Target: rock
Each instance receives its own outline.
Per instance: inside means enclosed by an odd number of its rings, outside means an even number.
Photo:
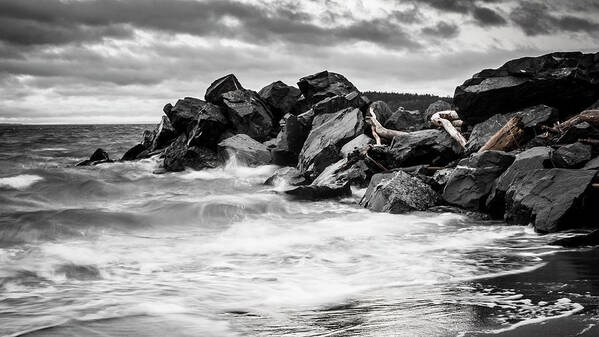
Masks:
[[[390,129],[402,131],[414,131],[421,130],[425,128],[425,124],[423,122],[423,117],[419,111],[411,111],[400,108],[390,116],[383,125],[387,128]]]
[[[183,99],[178,100],[174,107],[167,109],[165,105],[165,112],[177,134],[186,133],[194,124],[200,110],[207,104],[205,101],[191,97],[186,97]]]
[[[432,115],[440,111],[452,110],[452,105],[449,103],[445,101],[441,100],[437,100],[437,101],[429,105],[424,114],[424,121],[423,119],[424,125],[425,125],[430,128],[435,127],[430,121]]]
[[[176,137],[176,132],[170,121],[167,116],[162,116],[161,121],[157,128],[153,142],[151,148],[154,149],[160,149],[165,147],[169,145]]]
[[[437,190],[442,191],[449,180],[454,169],[452,168],[447,168],[436,171],[432,176],[433,180],[438,187],[439,189]]]
[[[503,217],[505,209],[505,194],[515,180],[518,180],[533,170],[537,169],[554,168],[551,159],[553,149],[549,147],[534,147],[516,155],[514,161],[506,171],[502,173],[496,181],[486,202],[486,210],[495,217]]]
[[[211,103],[204,102],[202,108],[198,110],[194,119],[191,130],[189,131],[188,146],[198,146],[202,147],[215,148],[217,143],[224,138],[226,138],[226,132],[230,125],[223,109],[220,107]]]
[[[541,125],[548,125],[554,122],[557,116],[557,110],[545,105],[538,105],[515,112],[504,114],[495,114],[485,121],[475,125],[471,133],[468,141],[466,145],[468,152],[472,153],[477,151],[498,131],[512,118],[516,116],[520,116],[525,129],[525,134],[524,139],[527,141],[542,132]]]
[[[261,89],[258,94],[267,104],[269,104],[273,113],[275,120],[278,120],[285,115],[289,113],[295,113],[294,108],[298,101],[301,95],[300,89],[287,85],[281,81],[276,81]]]
[[[596,156],[596,157],[587,162],[583,167],[583,169],[588,170],[599,170],[599,156]]]
[[[312,105],[328,97],[337,96],[339,95],[344,96],[354,91],[358,91],[352,83],[348,81],[345,77],[337,73],[329,72],[325,70],[325,71],[301,78],[298,83],[299,89],[302,93],[306,102],[305,104]]]
[[[357,149],[361,149],[368,145],[369,144],[373,144],[374,140],[368,136],[364,134],[360,134],[353,139],[347,143],[342,147],[340,152],[343,157],[346,157],[351,153]]]
[[[576,142],[581,139],[588,139],[590,138],[595,139],[599,139],[599,129],[593,126],[587,122],[581,122],[567,129],[565,133],[557,140],[557,143],[562,144],[567,144]]]
[[[242,90],[244,89],[236,78],[233,74],[229,74],[214,81],[207,89],[205,95],[205,100],[213,104],[220,104],[222,101],[222,95],[228,92],[238,90]]]
[[[380,162],[388,169],[425,164],[437,166],[444,166],[448,163],[458,158],[462,151],[461,146],[443,130],[433,129],[424,130],[411,132],[394,138],[389,147],[374,147],[369,150],[369,155],[376,160]]]
[[[591,186],[598,172],[594,170],[580,170],[556,168],[552,169],[540,169],[531,171],[526,175],[514,180],[505,195],[506,205],[505,219],[509,224],[518,225],[525,225],[532,224],[537,231],[544,233],[588,226],[597,226],[597,220],[595,206],[599,204],[599,191]]]
[[[152,145],[156,136],[156,131],[146,130],[145,130],[142,135],[141,145],[145,148],[151,148]]]
[[[482,152],[473,154],[468,158],[461,160],[453,171],[445,187],[442,195],[444,200],[451,204],[471,209],[484,209],[486,199],[492,188],[495,180],[511,165],[514,160],[515,156],[501,151],[486,150]]]
[[[591,146],[578,142],[568,145],[560,146],[557,150],[553,151],[552,160],[555,167],[564,168],[580,168],[584,166],[584,164],[590,160],[592,155],[591,150]]]
[[[595,246],[599,245],[599,230],[596,230],[590,233],[582,235],[578,235],[571,237],[559,239],[554,241],[549,244],[551,245],[555,245],[570,248],[582,247],[587,246]]]
[[[593,54],[583,54],[579,52],[558,52],[538,57],[528,57],[512,60],[497,69],[486,69],[477,74],[456,88],[454,96],[454,103],[461,118],[465,123],[474,125],[485,120],[491,116],[498,113],[503,114],[539,104],[543,104],[557,108],[560,112],[560,119],[564,119],[570,115],[581,111],[599,98],[599,53]]]
[[[299,154],[306,139],[310,128],[300,121],[296,115],[288,114],[282,119],[282,127],[275,141],[275,145],[271,152],[273,163],[277,165],[288,165],[293,166],[297,165]]]
[[[361,95],[356,91],[346,95],[339,95],[326,98],[315,104],[312,109],[315,115],[329,114],[337,112],[343,109],[351,107],[356,108],[363,108],[366,104]]]
[[[218,145],[219,152],[220,152],[224,159],[236,158],[241,163],[251,166],[255,166],[269,164],[271,160],[270,152],[267,147],[244,134],[238,134],[221,141]]]
[[[429,186],[420,179],[402,171],[376,174],[372,178],[365,194],[360,202],[361,205],[373,211],[394,213],[395,214],[413,211],[423,211],[438,204],[440,200],[436,192]]]
[[[166,171],[182,171],[187,167],[198,170],[205,168],[213,168],[218,167],[221,163],[221,161],[215,152],[207,148],[198,146],[187,146],[187,139],[186,135],[182,134],[166,148],[164,156],[163,166]]]
[[[230,91],[222,95],[223,103],[226,107],[226,112],[236,133],[243,133],[258,141],[263,141],[269,139],[271,135],[275,130],[275,126],[272,113],[269,107],[260,97],[256,92],[246,89]]]
[[[300,186],[284,192],[296,199],[305,200],[317,200],[341,197],[351,195],[350,182],[338,176],[338,173],[346,163],[346,160],[342,159],[326,168],[310,185]]]
[[[308,181],[302,176],[300,171],[294,167],[284,167],[275,171],[273,175],[266,180],[264,184],[267,185],[277,185],[281,184],[293,186],[307,185]]]
[[[145,148],[143,144],[137,144],[131,148],[122,156],[121,161],[129,161],[137,159],[138,155],[139,155],[144,151],[146,150],[146,146]]]
[[[330,119],[318,127],[312,128],[304,144],[299,156],[299,168],[301,172],[311,178],[318,176],[326,167],[340,159],[341,155],[340,151],[343,145],[363,132],[364,128],[364,121],[361,111],[358,109],[347,108],[334,114]]]
[[[78,166],[86,166],[95,165],[103,163],[107,163],[112,162],[109,157],[108,153],[99,147],[90,157],[90,158],[79,163],[75,165]]]
[[[376,101],[372,103],[371,103],[369,108],[373,111],[376,116],[378,121],[383,125],[385,125],[385,124],[389,118],[393,115],[393,112],[387,104],[383,101]]]

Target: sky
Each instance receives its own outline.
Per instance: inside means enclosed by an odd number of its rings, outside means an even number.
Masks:
[[[0,123],[158,123],[165,104],[187,96],[203,98],[207,86],[215,79],[233,72],[245,88],[257,90],[278,79],[295,86],[299,78],[327,69],[344,75],[361,90],[425,93],[451,96],[457,86],[482,69],[495,68],[513,58],[542,55],[554,51],[599,52],[599,0],[337,0],[18,0],[0,0]]]

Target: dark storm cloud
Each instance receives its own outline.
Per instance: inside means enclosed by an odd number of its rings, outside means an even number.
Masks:
[[[488,8],[482,7],[477,7],[473,10],[472,14],[474,18],[480,25],[485,26],[498,26],[507,24],[507,21],[503,17],[493,10]]]
[[[510,17],[513,22],[523,30],[526,34],[530,36],[554,33],[560,31],[593,33],[599,31],[599,21],[571,15],[564,14],[562,15],[552,13],[550,7],[544,3],[536,2],[523,2],[511,12]]]
[[[451,38],[457,36],[459,33],[459,28],[457,25],[441,21],[434,26],[432,26],[423,28],[422,31],[424,34],[443,38]]]

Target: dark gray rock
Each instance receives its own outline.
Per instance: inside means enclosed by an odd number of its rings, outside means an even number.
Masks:
[[[288,165],[293,166],[297,165],[299,154],[308,135],[310,128],[300,121],[298,116],[287,114],[283,119],[281,129],[275,140],[275,146],[271,149],[272,159],[273,163],[277,165]]]
[[[218,143],[219,154],[226,160],[233,158],[244,164],[251,166],[255,166],[269,164],[271,161],[271,155],[269,150],[264,144],[260,143],[244,134],[237,134]]]
[[[125,152],[126,153],[122,156],[121,161],[129,161],[137,159],[140,154],[147,149],[145,148],[143,144],[137,144],[131,148]]]
[[[226,130],[231,126],[223,108],[205,101],[201,108],[197,110],[193,121],[190,122],[191,129],[188,133],[188,146],[197,146],[211,148],[215,148],[216,144],[226,136]]]
[[[299,155],[299,167],[300,171],[312,179],[319,175],[326,167],[340,159],[341,155],[340,151],[343,145],[363,132],[364,128],[364,121],[361,111],[358,109],[347,108],[334,114],[331,118],[318,127],[312,128]]]
[[[315,115],[329,114],[334,113],[349,107],[358,108],[363,108],[366,104],[362,96],[356,91],[346,95],[339,95],[326,98],[315,104],[312,109]]]
[[[90,158],[79,163],[75,165],[78,166],[90,166],[99,164],[112,162],[109,157],[108,153],[102,149],[98,147],[93,153],[90,157]]]
[[[440,199],[437,193],[428,185],[418,178],[402,171],[376,174],[372,178],[365,194],[360,202],[361,205],[373,211],[394,213],[395,214],[413,211],[423,211],[438,204]]]
[[[346,160],[342,159],[326,168],[310,185],[301,186],[285,191],[285,193],[296,199],[307,200],[317,200],[342,197],[351,195],[350,182],[342,177],[339,176],[338,173],[346,163]]]
[[[387,104],[383,101],[376,101],[372,103],[371,103],[369,107],[374,113],[376,116],[378,121],[383,125],[385,125],[385,124],[389,118],[393,115],[393,112]]]
[[[434,126],[430,121],[432,115],[436,113],[441,111],[452,110],[452,106],[451,104],[447,102],[442,100],[439,100],[429,105],[424,114],[423,118],[423,122],[425,126],[430,127],[434,127]]]
[[[596,157],[587,162],[583,167],[583,169],[590,170],[599,170],[599,156],[596,156]]]
[[[183,133],[165,149],[163,167],[167,171],[182,171],[187,167],[197,170],[207,168],[215,168],[222,164],[222,162],[216,153],[212,150],[204,147],[196,146],[187,146],[187,138]]]
[[[555,168],[553,169],[545,169],[533,170],[526,175],[513,181],[505,196],[506,204],[505,220],[510,224],[517,225],[527,225],[532,224],[537,231],[545,233],[577,228],[598,226],[595,207],[599,204],[599,191],[591,186],[597,174],[596,170],[580,170]]]
[[[234,90],[223,94],[222,96],[227,115],[236,133],[243,133],[258,141],[264,141],[275,135],[276,127],[270,107],[262,100],[258,94],[250,90]]]
[[[583,110],[599,98],[599,53],[591,54],[583,54],[579,52],[558,52],[538,57],[528,57],[512,60],[497,69],[486,69],[477,74],[456,88],[454,95],[454,103],[461,118],[464,122],[474,125],[487,119],[491,116],[498,113],[503,114],[539,104],[543,104],[557,108],[560,112],[560,119],[564,119],[568,116]]]
[[[557,143],[562,144],[568,144],[576,142],[582,139],[599,139],[599,129],[593,126],[587,122],[581,122],[567,129],[565,133],[557,140]]]
[[[299,170],[294,167],[282,167],[274,172],[274,174],[265,181],[264,185],[273,185],[271,186],[282,184],[284,185],[295,186],[305,185],[309,183],[303,176]]]
[[[553,151],[552,158],[553,163],[555,167],[564,168],[580,168],[584,166],[584,164],[590,160],[592,155],[591,151],[592,149],[590,145],[579,143],[581,142],[577,142],[569,145],[560,146],[557,150]]]
[[[270,105],[275,120],[278,120],[288,113],[295,113],[294,108],[298,101],[301,95],[301,93],[299,89],[295,87],[287,85],[281,81],[276,81],[261,89],[258,94],[265,102]]]
[[[355,86],[342,75],[335,73],[329,72],[325,70],[325,71],[304,77],[299,80],[298,86],[303,95],[307,105],[312,105],[328,97],[337,96],[344,96],[354,91],[358,91]]]
[[[239,82],[236,77],[232,74],[228,74],[214,81],[207,89],[205,95],[205,101],[215,104],[220,104],[222,101],[222,95],[228,92],[236,90],[240,90],[244,89]]]
[[[205,101],[191,97],[186,97],[183,99],[178,100],[174,107],[167,109],[169,105],[165,106],[165,112],[177,134],[186,133],[195,123],[199,111],[207,104]]]
[[[426,126],[423,120],[422,114],[418,111],[411,111],[400,108],[390,116],[383,125],[387,128],[390,129],[402,131],[415,131],[424,129]]]
[[[553,150],[549,147],[534,147],[516,155],[514,162],[510,166],[496,181],[486,202],[486,210],[492,215],[497,218],[503,217],[505,209],[505,194],[515,180],[519,179],[526,175],[533,170],[539,169],[554,168],[551,159]]]
[[[347,143],[342,147],[340,152],[343,157],[346,157],[351,153],[356,150],[362,149],[368,145],[374,143],[374,140],[368,136],[364,134],[360,134],[353,139]]]
[[[515,156],[501,151],[493,151],[491,150],[473,154],[468,158],[461,160],[453,171],[443,191],[443,199],[449,203],[471,209],[484,209],[486,199],[491,191],[494,181],[511,165],[514,160]]]
[[[156,131],[154,130],[145,130],[142,135],[141,144],[144,148],[151,148],[152,145],[156,136]]]
[[[157,127],[155,134],[152,144],[151,149],[160,149],[165,147],[169,145],[176,137],[176,132],[170,121],[167,116],[162,116],[161,122]]]
[[[442,191],[449,180],[453,172],[454,168],[447,168],[436,171],[433,175],[432,178],[435,183],[437,186],[439,191]]]
[[[555,245],[569,248],[573,248],[589,246],[595,246],[599,245],[599,230],[596,230],[590,233],[582,235],[576,235],[572,237],[564,238],[556,240],[550,243],[550,245]]]

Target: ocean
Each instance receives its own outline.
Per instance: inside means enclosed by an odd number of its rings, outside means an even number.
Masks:
[[[73,166],[101,147],[115,160],[139,140],[146,125],[0,125],[0,336],[465,336],[516,331],[519,327],[596,312],[599,276],[574,253],[547,244],[561,235],[537,235],[530,227],[508,226],[499,221],[484,221],[453,213],[418,213],[395,215],[371,212],[357,205],[363,190],[354,190],[354,195],[346,199],[314,202],[291,201],[281,193],[285,186],[266,186],[262,183],[276,170],[276,166],[244,167],[231,160],[224,168],[163,174],[153,174],[160,162],[155,159],[81,167]],[[594,323],[585,322],[580,327],[588,330]]]

